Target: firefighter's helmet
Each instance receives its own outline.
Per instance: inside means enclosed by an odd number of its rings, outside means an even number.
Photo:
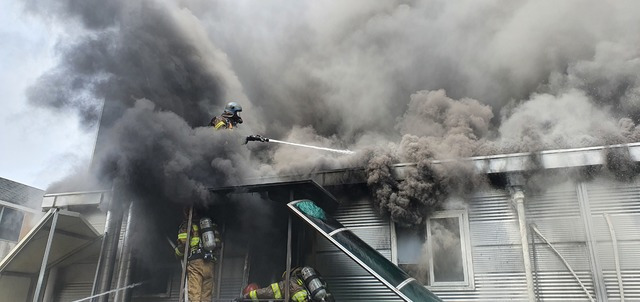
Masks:
[[[224,109],[224,113],[227,113],[233,115],[238,115],[236,114],[242,111],[242,108],[238,103],[234,102],[228,102]]]

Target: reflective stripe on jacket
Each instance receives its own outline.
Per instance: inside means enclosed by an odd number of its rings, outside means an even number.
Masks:
[[[175,249],[176,255],[180,257],[184,256],[184,249],[187,238],[186,226],[187,222],[185,222],[179,227],[178,240],[178,244]],[[200,245],[200,234],[199,230],[198,221],[192,221],[192,229],[190,241],[190,252],[194,253],[193,252],[199,249]]]

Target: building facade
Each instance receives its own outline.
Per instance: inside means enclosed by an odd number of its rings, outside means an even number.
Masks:
[[[430,214],[420,226],[411,228],[400,227],[376,211],[366,185],[363,169],[332,170],[303,176],[265,178],[233,187],[211,189],[223,199],[238,195],[242,200],[258,195],[260,199],[273,201],[264,205],[268,220],[275,222],[270,238],[273,248],[252,245],[243,226],[248,223],[233,212],[220,213],[218,221],[222,224],[224,243],[217,266],[216,301],[228,301],[239,296],[244,285],[257,280],[263,284],[277,280],[287,265],[312,265],[321,272],[338,301],[403,301],[390,283],[363,266],[363,262],[334,244],[332,240],[315,231],[313,227],[287,211],[287,202],[299,199],[313,199],[330,216],[385,258],[410,274],[418,282],[445,301],[640,301],[640,182],[635,176],[617,180],[606,168],[611,150],[623,151],[631,160],[626,164],[635,166],[640,159],[640,143],[616,146],[547,151],[536,154],[512,154],[466,159],[493,180],[491,186],[480,188],[468,195],[450,197],[441,209]],[[140,253],[127,248],[127,238],[131,235],[128,210],[110,216],[103,211],[105,203],[112,198],[103,191],[63,196],[46,196],[43,205],[49,212],[41,222],[41,239],[51,229],[62,230],[61,235],[53,235],[52,252],[63,239],[75,245],[64,251],[52,253],[47,263],[40,293],[45,301],[74,301],[90,296],[106,254],[103,241],[106,235],[118,229],[108,289],[115,290],[143,281],[145,285],[136,286],[125,296],[108,295],[110,301],[178,301],[181,266],[174,260],[156,261],[153,270],[145,269],[145,261],[129,262],[127,254],[140,259]],[[44,244],[34,244],[37,233],[17,245],[22,248],[0,264],[0,274],[30,276],[14,282],[30,282],[24,294],[11,301],[31,301],[38,286],[37,269],[20,266],[20,256],[42,248]],[[394,175],[400,180],[416,165],[407,164],[394,166]],[[170,243],[164,242],[154,248],[154,253],[171,255]],[[531,162],[536,164],[536,185],[532,185]],[[55,213],[59,208],[58,227],[52,228]],[[590,171],[587,175],[574,171]]]

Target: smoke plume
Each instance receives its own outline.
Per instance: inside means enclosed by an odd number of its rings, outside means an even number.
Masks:
[[[71,110],[79,114],[88,129],[101,123],[93,164],[101,179],[121,178],[140,196],[160,197],[168,202],[209,202],[207,187],[226,186],[247,177],[281,173],[306,173],[317,169],[365,165],[369,184],[379,209],[405,225],[416,224],[449,195],[461,194],[484,181],[464,164],[433,165],[431,161],[500,153],[589,146],[638,141],[640,112],[640,28],[639,3],[631,0],[607,2],[593,0],[547,1],[406,1],[214,1],[60,1],[26,1],[26,11],[66,30],[57,47],[60,64],[40,77],[28,93],[32,103],[57,110]],[[272,138],[358,151],[354,157],[274,145],[240,145],[245,134],[261,134]],[[245,123],[231,133],[215,132],[203,126],[231,100],[242,103]],[[400,181],[394,179],[390,164],[413,161],[418,169]],[[618,168],[616,159],[608,164]]]

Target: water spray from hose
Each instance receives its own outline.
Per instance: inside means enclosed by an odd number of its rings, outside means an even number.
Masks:
[[[249,141],[270,142],[277,143],[296,146],[315,149],[317,150],[321,150],[340,153],[345,154],[354,154],[354,151],[347,150],[335,149],[310,145],[289,142],[267,138],[260,135],[251,135],[246,137],[245,143],[246,145]]]

